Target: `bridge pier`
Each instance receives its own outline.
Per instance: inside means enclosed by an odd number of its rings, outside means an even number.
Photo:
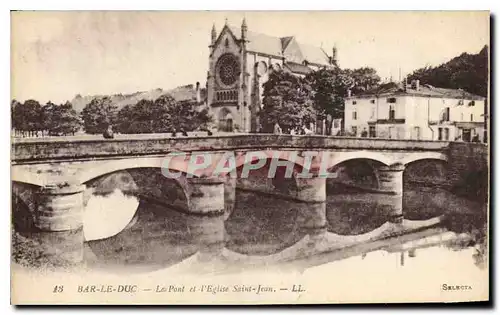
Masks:
[[[324,234],[327,230],[326,209],[326,178],[318,177],[311,178],[297,178],[298,196],[297,194],[298,199],[301,203],[300,215],[302,219],[300,228],[307,234],[311,236],[316,236]]]
[[[224,241],[225,231],[224,223],[225,215],[225,203],[224,199],[225,193],[225,183],[224,179],[218,178],[193,178],[188,180],[191,191],[188,197],[189,214],[187,223],[194,242],[198,247],[200,259],[204,261],[211,260],[221,255],[225,245]]]
[[[85,189],[85,185],[72,185],[68,184],[65,186],[46,186],[40,189],[37,195],[37,209],[35,217],[35,225],[40,231],[38,234],[38,239],[40,243],[43,260],[55,267],[65,267],[77,265],[83,262],[84,235],[83,232],[83,193]]]
[[[224,185],[224,219],[226,220],[230,216],[234,209],[236,197],[236,182],[237,178],[235,177],[227,176]]]
[[[404,217],[403,214],[403,174],[405,167],[403,164],[392,164],[394,165],[381,167],[378,169],[380,190],[388,195],[388,200],[389,212],[390,217],[389,221],[395,223],[402,223]]]

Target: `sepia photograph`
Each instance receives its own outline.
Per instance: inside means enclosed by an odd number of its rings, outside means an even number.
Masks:
[[[490,300],[490,52],[490,11],[26,11],[10,11],[10,87],[10,248],[11,304],[16,305],[232,305],[486,302]]]

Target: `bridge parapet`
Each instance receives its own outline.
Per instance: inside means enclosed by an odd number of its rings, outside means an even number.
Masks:
[[[85,160],[97,158],[109,158],[124,156],[163,155],[172,152],[212,151],[282,149],[287,150],[355,150],[402,151],[445,151],[450,142],[438,141],[392,140],[388,139],[311,136],[279,135],[269,134],[254,134],[250,135],[237,135],[210,137],[163,138],[145,139],[123,139],[79,140],[73,141],[61,139],[54,139],[38,141],[25,141],[19,140],[12,143],[12,164],[19,164],[65,160]]]

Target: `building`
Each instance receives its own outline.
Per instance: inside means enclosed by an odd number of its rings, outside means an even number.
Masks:
[[[397,139],[458,141],[485,141],[485,98],[467,92],[462,90],[438,88],[430,85],[422,85],[416,80],[409,84],[400,84],[392,83],[386,84],[375,90],[358,95],[349,95],[345,100],[345,133],[354,136],[361,136]]]
[[[226,23],[219,34],[213,25],[211,33],[211,40],[209,60],[209,69],[207,75],[207,103],[219,131],[227,131],[256,132],[259,124],[257,115],[262,103],[262,84],[266,82],[270,72],[282,69],[300,76],[304,76],[315,69],[336,65],[336,48],[332,49],[330,56],[323,49],[299,43],[293,36],[283,37],[274,37],[249,31],[245,20],[243,20],[240,28],[230,26]]]

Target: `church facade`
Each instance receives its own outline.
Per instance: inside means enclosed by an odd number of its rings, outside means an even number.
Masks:
[[[245,19],[242,20],[241,28],[233,27],[226,23],[219,34],[213,25],[211,33],[209,68],[207,75],[207,104],[216,124],[216,128],[221,131],[257,132],[259,127],[258,118],[258,113],[262,105],[262,86],[267,80],[270,73],[277,70],[289,71],[297,76],[304,76],[314,70],[324,67],[333,67],[336,63],[336,50],[334,46],[330,55],[321,48],[302,44],[297,41],[293,36],[283,37],[275,37],[248,31]]]

